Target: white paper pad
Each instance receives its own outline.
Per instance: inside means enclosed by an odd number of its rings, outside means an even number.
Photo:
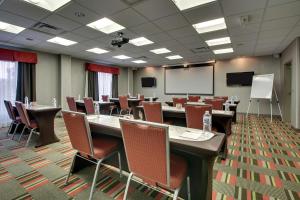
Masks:
[[[194,141],[206,141],[212,138],[216,134],[209,132],[204,132],[200,130],[200,131],[195,132],[191,131],[187,131],[181,134],[178,139],[180,138],[183,139]]]

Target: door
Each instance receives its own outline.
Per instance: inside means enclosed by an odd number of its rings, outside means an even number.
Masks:
[[[291,93],[292,75],[292,67],[291,62],[284,64],[284,92],[283,90],[284,98],[284,121],[289,122],[291,121]]]

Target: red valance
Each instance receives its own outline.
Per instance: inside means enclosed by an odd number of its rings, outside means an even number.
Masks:
[[[120,72],[119,73],[119,68],[107,66],[96,64],[86,63],[86,69],[87,71],[100,72],[106,73],[117,74],[117,76]]]
[[[12,61],[28,63],[32,63],[36,64],[37,62],[37,57],[36,53],[26,52],[18,51],[14,50],[4,49],[0,48],[0,60]]]

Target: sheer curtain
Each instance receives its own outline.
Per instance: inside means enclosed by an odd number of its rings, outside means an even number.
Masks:
[[[8,125],[10,121],[9,117],[8,116],[7,111],[4,104],[4,100],[6,100],[15,101],[16,95],[17,82],[18,64],[19,63],[15,62],[0,61],[0,127],[4,127]]]
[[[110,98],[112,95],[112,75],[113,74],[107,73],[98,72],[98,80],[99,96],[99,100],[103,99],[102,98],[102,95],[109,95]]]

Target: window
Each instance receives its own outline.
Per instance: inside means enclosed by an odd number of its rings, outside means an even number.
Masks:
[[[100,101],[102,99],[102,95],[108,95],[110,98],[112,95],[112,74],[108,73],[106,73],[98,72],[98,81],[99,93],[99,97]]]
[[[0,61],[0,127],[4,127],[8,125],[11,120],[10,120],[6,109],[4,104],[4,100],[6,100],[15,101],[16,97],[17,78],[18,68],[18,63],[16,62]]]

